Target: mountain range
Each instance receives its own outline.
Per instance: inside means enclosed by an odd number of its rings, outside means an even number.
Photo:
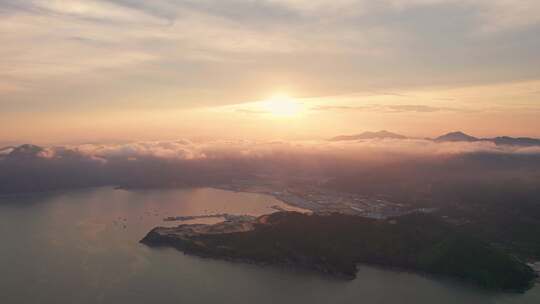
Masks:
[[[515,137],[503,136],[487,138],[483,138],[475,137],[460,131],[455,131],[433,138],[427,138],[438,143],[451,142],[491,142],[497,145],[517,146],[521,146],[525,147],[530,146],[540,146],[540,139],[525,137]],[[364,132],[359,134],[349,135],[341,135],[328,139],[331,141],[353,141],[358,140],[381,139],[411,139],[413,138],[384,130],[376,132]]]

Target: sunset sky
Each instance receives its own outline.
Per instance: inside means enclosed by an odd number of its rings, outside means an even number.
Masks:
[[[540,137],[540,1],[536,0],[260,0],[152,0],[69,1],[51,0],[0,0],[0,142],[67,143],[204,138],[320,139],[336,135],[383,129],[418,137],[439,135],[450,131],[461,130],[476,136],[510,135]]]

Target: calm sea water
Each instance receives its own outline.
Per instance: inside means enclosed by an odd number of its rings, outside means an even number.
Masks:
[[[490,293],[451,281],[371,267],[361,266],[356,280],[347,282],[335,280],[311,273],[190,257],[172,249],[153,249],[137,243],[152,227],[179,224],[161,221],[165,216],[198,215],[208,213],[262,214],[272,212],[270,206],[283,204],[271,197],[257,194],[237,193],[212,189],[123,191],[110,188],[100,188],[59,193],[0,198],[0,303],[115,303],[381,303],[540,303],[540,285],[523,295],[496,294]]]

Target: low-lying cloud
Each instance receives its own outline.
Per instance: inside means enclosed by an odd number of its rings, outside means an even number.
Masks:
[[[340,158],[359,158],[382,157],[392,155],[424,157],[428,156],[437,157],[473,153],[512,154],[540,154],[540,147],[501,146],[488,141],[466,142],[435,142],[429,139],[372,139],[368,140],[356,140],[339,142],[333,141],[262,141],[244,140],[216,141],[196,143],[189,140],[123,143],[124,144],[90,144],[42,147],[35,146],[29,151],[20,147],[12,146],[0,148],[0,160],[7,161],[21,157],[33,157],[39,159],[59,159],[76,156],[80,158],[97,159],[104,161],[116,159],[141,159],[152,158],[166,160],[186,160],[232,158],[254,158],[271,157],[275,155],[305,156],[307,157],[320,156]]]
[[[412,191],[429,184],[459,180],[491,180],[516,178],[536,181],[540,179],[540,147],[498,146],[490,142],[450,143],[437,143],[431,140],[417,139],[399,140],[371,140],[340,142],[320,141],[291,142],[287,141],[262,142],[252,141],[229,141],[195,142],[184,140],[161,142],[141,142],[125,144],[89,144],[73,146],[42,147],[27,145],[0,149],[0,193],[15,193],[111,185],[130,187],[169,187],[210,186],[229,183],[235,180],[269,180],[287,183],[299,180],[326,181],[328,185],[350,191],[364,189],[369,185],[384,185],[385,191],[393,193],[395,189],[401,189],[406,185]]]

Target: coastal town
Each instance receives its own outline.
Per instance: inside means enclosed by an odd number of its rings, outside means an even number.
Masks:
[[[418,209],[413,209],[402,203],[394,202],[383,196],[368,196],[331,190],[309,185],[300,185],[290,186],[277,183],[262,183],[258,184],[254,182],[245,181],[241,181],[225,185],[221,185],[217,188],[231,191],[257,193],[269,195],[291,206],[312,212],[321,214],[330,213],[338,213],[350,215],[356,215],[376,219],[383,219],[402,215],[413,212],[429,212],[432,210]]]

